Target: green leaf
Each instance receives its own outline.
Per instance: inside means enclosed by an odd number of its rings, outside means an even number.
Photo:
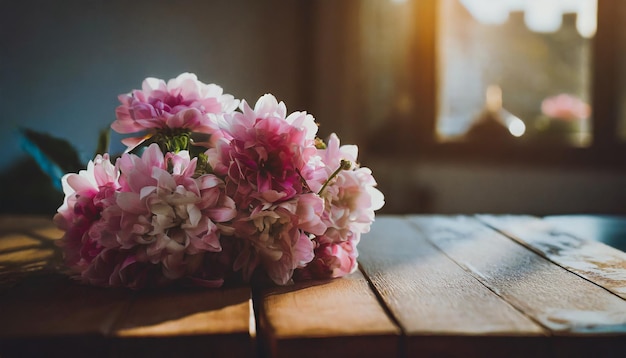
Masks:
[[[53,184],[59,189],[61,188],[61,178],[65,173],[72,172],[77,172],[85,167],[81,161],[77,152],[73,146],[65,140],[41,133],[29,129],[21,128],[20,131],[22,148],[35,159],[40,168],[53,180]]]

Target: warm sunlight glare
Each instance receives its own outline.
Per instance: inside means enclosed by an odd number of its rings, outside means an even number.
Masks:
[[[527,27],[532,31],[545,33],[558,31],[562,24],[562,18],[565,13],[577,13],[577,18],[576,23],[577,29],[580,35],[586,38],[592,38],[596,31],[597,21],[597,0],[459,0],[473,16],[477,20],[484,24],[498,25],[506,22],[511,12],[518,11],[524,12],[524,17]]]

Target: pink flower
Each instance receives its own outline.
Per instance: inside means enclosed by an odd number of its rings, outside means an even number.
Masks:
[[[226,282],[241,281],[241,277],[236,274],[233,270],[234,261],[240,250],[240,242],[231,237],[227,237],[221,236],[221,241],[222,251],[217,253],[213,252],[206,252],[201,254],[189,256],[186,262],[188,275],[183,278],[183,283],[187,285],[211,288],[221,287]]]
[[[83,272],[83,281],[92,285],[110,287],[125,287],[133,289],[140,289],[146,287],[159,287],[168,285],[176,281],[179,277],[169,277],[163,273],[163,266],[159,263],[152,263],[147,256],[144,246],[136,246],[131,249],[104,249]],[[213,253],[207,252],[194,255],[186,255],[183,262],[185,276],[179,281],[195,286],[214,288],[221,287],[224,282],[224,277],[232,278],[229,274],[232,270],[233,254]]]
[[[97,155],[94,160],[89,162],[87,170],[83,170],[76,174],[66,174],[62,179],[65,196],[63,205],[59,209],[54,218],[55,225],[66,232],[58,244],[63,247],[66,265],[73,270],[76,274],[80,274],[98,255],[104,249],[97,239],[101,233],[93,228],[101,219],[102,212],[114,204],[114,194],[119,187],[117,170],[110,161],[109,155]]]
[[[369,169],[356,165],[358,151],[356,146],[341,146],[337,136],[333,133],[329,139],[327,147],[318,151],[319,160],[312,160],[308,168],[311,172],[306,176],[313,179],[308,181],[311,189],[317,192],[325,202],[322,220],[327,227],[324,233],[316,236],[313,240],[316,246],[314,253],[315,257],[306,267],[298,269],[295,274],[297,279],[326,278],[332,278],[344,276],[356,270],[358,253],[356,247],[360,239],[361,234],[369,231],[371,224],[374,220],[374,211],[380,209],[384,204],[384,196],[375,188],[376,183]]]
[[[358,266],[357,260],[358,254],[356,247],[359,240],[357,235],[357,238],[337,243],[329,243],[331,242],[321,243],[317,242],[318,246],[315,250],[315,257],[305,268],[298,269],[294,276],[299,280],[335,278],[342,277],[355,271]]]
[[[369,169],[357,164],[358,148],[352,145],[341,146],[338,137],[332,134],[325,149],[318,149],[317,126],[312,116],[304,112],[287,113],[286,105],[269,94],[261,96],[252,109],[244,100],[236,113],[239,102],[216,85],[201,83],[194,74],[184,73],[167,82],[154,78],[147,78],[140,89],[119,97],[120,102],[112,128],[120,133],[141,135],[122,141],[132,148],[149,138],[152,145],[141,147],[142,155],[125,153],[112,165],[108,155],[98,156],[80,173],[67,175],[62,179],[66,197],[55,218],[55,223],[66,232],[59,245],[64,248],[66,264],[82,282],[103,286],[118,286],[134,288],[163,286],[174,282],[203,287],[220,287],[227,281],[265,277],[281,285],[300,279],[341,277],[357,270],[357,247],[362,234],[368,232],[374,219],[374,212],[383,206],[384,200]],[[193,158],[189,151],[189,144],[204,145],[209,149]]]
[[[130,154],[126,154],[119,159],[121,174],[120,180],[128,191],[122,191],[117,196],[117,204],[121,210],[118,239],[123,249],[129,249],[137,245],[142,245],[150,262],[163,264],[163,274],[170,279],[181,278],[185,273],[185,266],[184,262],[186,255],[194,255],[205,251],[220,252],[221,248],[219,238],[222,233],[231,233],[232,229],[225,223],[235,217],[236,212],[234,200],[225,195],[223,182],[213,174],[206,174],[195,178],[196,159],[190,160],[188,152],[168,153],[164,157],[157,144],[151,144],[141,157]],[[171,174],[166,168],[171,167]]]
[[[214,84],[205,84],[199,81],[195,74],[183,73],[176,78],[169,80],[166,85],[164,80],[153,78],[147,78],[143,81],[142,90],[135,90],[128,94],[123,94],[118,97],[121,103],[116,110],[116,119],[111,126],[116,132],[124,134],[147,131],[151,134],[159,130],[185,129],[191,132],[199,132],[213,135],[210,141],[214,143],[222,134],[217,125],[222,119],[223,114],[230,113],[236,109],[239,102],[232,95],[224,94],[222,88]],[[123,142],[129,146],[134,146],[141,142],[145,137],[126,138]]]
[[[253,111],[244,100],[241,107],[243,113],[228,114],[222,127],[225,137],[218,145],[217,149],[209,149],[210,163],[218,174],[225,175],[229,194],[243,206],[247,206],[252,198],[272,203],[292,199],[295,195],[303,192],[303,179],[300,173],[311,156],[316,153],[314,141],[317,128],[312,117],[304,112],[295,112],[286,117],[286,108],[283,102],[278,103],[272,95],[266,94],[258,100]]]
[[[320,218],[323,210],[323,202],[316,194],[303,194],[289,201],[273,204],[260,205],[254,208],[250,215],[239,219],[234,223],[237,235],[246,241],[245,246],[235,263],[235,270],[243,270],[244,278],[248,279],[259,264],[275,283],[283,285],[289,282],[296,268],[303,267],[314,258],[314,245],[308,234],[322,234],[326,229]]]
[[[542,113],[549,117],[569,121],[579,119],[587,119],[591,114],[591,109],[589,105],[577,97],[572,95],[564,94],[559,95],[547,98],[542,102],[541,107]]]
[[[325,235],[339,241],[344,239],[351,233],[367,233],[375,217],[374,211],[380,209],[384,204],[384,198],[381,192],[375,188],[376,183],[368,168],[356,168],[358,169],[343,171],[338,174],[335,182],[327,187],[322,194],[327,203],[327,209],[324,216],[324,221],[328,227]]]
[[[127,287],[133,289],[138,289],[146,287],[155,287],[167,285],[172,282],[162,275],[160,266],[152,263],[140,255],[137,254],[137,250],[112,249],[104,249],[83,272],[83,281],[92,285],[108,287]]]
[[[64,177],[65,201],[55,218],[57,225],[66,232],[60,244],[64,249],[67,264],[83,282],[104,286],[123,286],[133,288],[164,285],[185,276],[196,277],[196,284],[216,286],[224,282],[217,276],[223,273],[223,269],[217,272],[197,272],[221,266],[193,264],[204,261],[204,256],[212,258],[206,262],[219,262],[223,260],[215,255],[206,255],[207,251],[221,252],[220,237],[221,233],[232,233],[233,229],[225,223],[235,217],[235,203],[225,195],[223,182],[211,173],[195,177],[195,159],[191,161],[187,152],[163,155],[157,145],[153,143],[141,157],[129,154],[124,154],[115,167],[111,164],[107,155],[98,157],[90,163],[87,170]]]
[[[369,232],[369,228],[375,217],[374,211],[380,209],[384,204],[384,196],[379,190],[375,188],[376,184],[370,169],[354,165],[351,169],[339,171],[335,178],[324,189],[320,194],[326,203],[323,219],[328,228],[325,235],[335,242],[345,241],[349,235],[358,234]],[[350,160],[353,164],[356,160],[357,154],[355,146],[340,146],[338,137],[333,134],[329,139],[327,149],[320,150],[323,161],[328,164],[325,169],[329,178],[341,164],[341,159]]]

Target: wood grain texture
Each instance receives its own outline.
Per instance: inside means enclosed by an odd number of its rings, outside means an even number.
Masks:
[[[0,292],[9,288],[27,275],[37,272],[43,272],[52,273],[57,271],[61,261],[61,252],[56,246],[55,241],[62,237],[63,232],[55,227],[50,218],[38,216],[14,216],[2,215],[0,219]]]
[[[363,236],[359,246],[359,261],[362,268],[407,335],[406,340],[407,355],[456,355],[481,356],[495,354],[511,356],[526,356],[547,350],[543,329],[501,299],[428,242],[406,219],[399,217],[378,217],[369,234]]]
[[[482,215],[478,218],[523,245],[563,267],[605,288],[626,299],[626,253],[600,242],[603,237],[584,237],[590,234],[594,234],[594,229],[588,227],[592,223],[588,220],[571,221],[570,225],[558,225],[551,221],[529,216],[494,216]],[[607,230],[611,230],[610,222],[605,221],[603,227]],[[595,234],[600,234],[601,230],[596,230]],[[622,223],[624,228],[626,230],[626,223]]]
[[[275,287],[263,290],[259,296],[259,316],[260,330],[266,343],[264,350],[268,356],[277,357],[326,357],[355,356],[364,357],[397,356],[400,331],[389,318],[368,285],[366,280],[358,270],[357,272],[338,280],[306,282],[284,287]]]
[[[563,231],[575,234],[581,238],[588,239],[601,242],[622,251],[626,251],[626,217],[622,216],[606,215],[590,215],[578,214],[576,215],[556,215],[543,217],[543,220]]]
[[[59,274],[37,274],[22,279],[11,289],[0,295],[0,356],[84,356],[86,352],[98,356],[107,356],[109,346],[106,339],[115,321],[126,308],[132,293],[125,290],[111,290],[80,285]]]
[[[625,259],[620,252],[596,242],[582,226],[553,224],[555,219],[541,220],[530,217],[479,217],[509,234],[510,239],[474,217],[413,216],[409,217],[380,216],[359,244],[361,270],[343,279],[306,282],[290,286],[258,289],[253,296],[259,331],[256,338],[250,288],[244,287],[202,290],[176,288],[136,292],[85,286],[76,283],[59,273],[60,253],[54,242],[62,233],[53,226],[49,218],[0,216],[0,356],[93,356],[97,357],[174,356],[254,356],[260,353],[269,357],[398,356],[453,356],[474,357],[493,356],[626,357],[626,301],[617,295],[623,294],[620,277]]]
[[[107,289],[82,285],[59,273],[61,254],[54,241],[62,236],[62,232],[56,229],[49,218],[37,217],[5,217],[0,217],[0,336],[0,356],[62,356],[66,357],[101,356],[131,357],[149,355],[155,357],[184,356],[220,356],[247,357],[254,354],[253,338],[254,323],[251,305],[251,292],[249,287],[227,288],[216,290],[169,289],[135,292],[124,289]]]
[[[108,356],[109,346],[105,338],[117,317],[125,308],[131,294],[126,291],[101,289],[77,284],[58,272],[61,259],[60,251],[54,242],[62,236],[62,232],[55,227],[50,218],[33,216],[0,216],[0,356],[84,356],[86,351],[95,356]]]
[[[114,355],[133,357],[139,355],[148,355],[154,357],[184,356],[218,357],[222,356],[237,357],[247,357],[253,354],[254,325],[254,315],[252,311],[250,287],[237,287],[211,290],[203,289],[187,289],[175,288],[164,290],[146,291],[138,292],[125,313],[116,323],[111,334],[116,337]]]
[[[615,349],[619,349],[626,354],[626,301],[598,286],[556,265],[499,233],[494,231],[473,218],[465,217],[411,217],[412,221],[426,234],[427,238],[488,287],[523,312],[550,329],[554,335],[565,336],[571,335],[590,336],[606,334],[618,337],[611,342],[616,344]]]

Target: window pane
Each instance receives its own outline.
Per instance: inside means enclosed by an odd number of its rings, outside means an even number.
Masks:
[[[590,106],[591,66],[591,39],[595,31],[597,12],[597,0],[442,0],[439,15],[439,114],[437,129],[439,137],[445,140],[487,137],[514,141],[558,143],[587,147],[591,140]]]

